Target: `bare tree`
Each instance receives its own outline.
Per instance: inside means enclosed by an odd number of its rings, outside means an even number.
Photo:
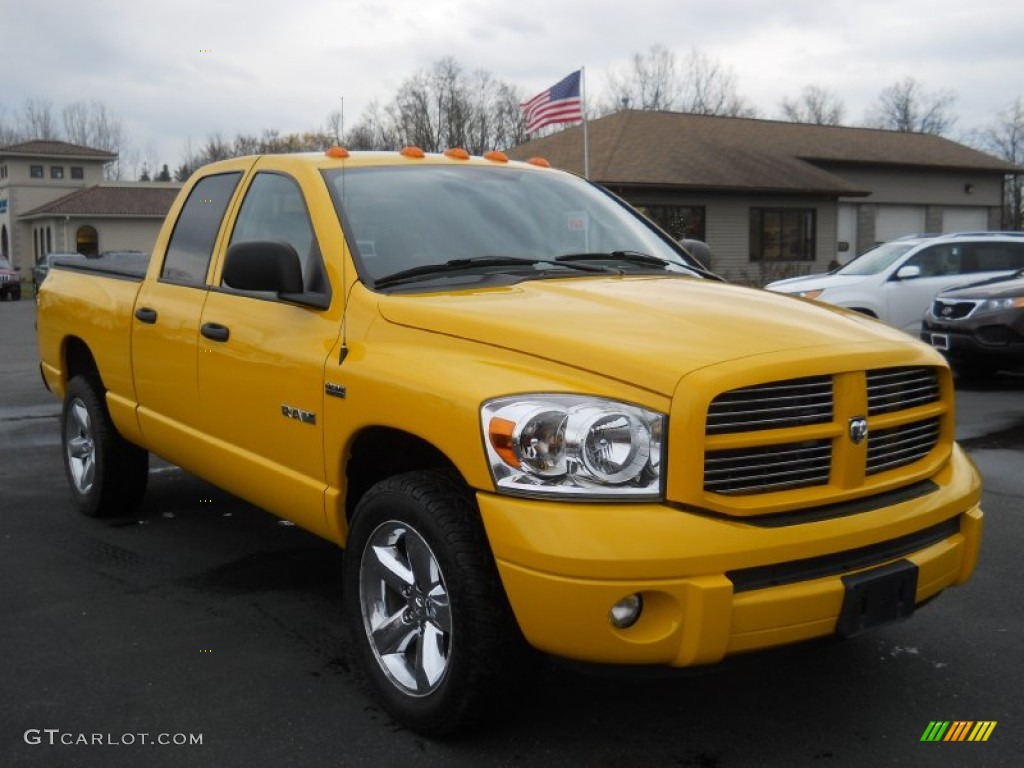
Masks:
[[[1019,95],[1006,109],[999,112],[995,121],[981,130],[979,137],[979,142],[983,148],[1018,167],[1024,167],[1024,99]],[[1021,230],[1024,217],[1024,176],[1016,174],[1006,176],[1006,220],[1003,224],[1013,230]]]
[[[121,119],[109,111],[105,104],[97,100],[90,102],[73,102],[62,109],[63,134],[65,139],[71,143],[111,152],[118,155],[117,159],[107,165],[104,173],[108,179],[120,180],[129,174],[137,177],[139,173],[139,153],[128,146]]]
[[[757,109],[738,94],[736,86],[736,76],[732,70],[693,47],[687,58],[683,110],[694,114],[736,117],[756,117]]]
[[[326,125],[323,132],[333,137],[335,145],[341,145],[344,132],[344,124],[343,103],[342,108],[329,112],[326,121]]]
[[[610,72],[607,77],[607,90],[610,101],[601,111],[613,112],[621,108],[629,108],[641,110],[674,110],[680,108],[683,96],[683,77],[680,65],[674,53],[661,45],[654,45],[645,54],[635,53],[627,72]]]
[[[400,138],[393,132],[391,115],[374,99],[368,105],[353,128],[347,132],[344,138],[344,143],[349,147],[356,150],[367,150],[396,149],[402,144]]]
[[[818,85],[807,85],[802,89],[800,97],[793,99],[784,99],[781,104],[781,109],[784,119],[792,122],[822,125],[836,126],[842,124],[845,112],[845,106],[837,95]]]
[[[345,144],[354,149],[394,149],[407,144],[415,145],[427,151],[438,151],[451,147],[461,147],[476,155],[494,148],[506,148],[520,142],[525,136],[520,105],[522,98],[518,89],[496,80],[491,74],[481,70],[468,73],[453,58],[447,57],[406,80],[392,101],[383,107],[376,101],[371,103],[345,137]]]
[[[14,124],[8,123],[5,117],[6,109],[0,107],[0,146],[3,146],[16,143],[21,141],[21,136]]]
[[[681,62],[673,52],[660,45],[654,45],[644,54],[634,54],[630,67],[623,73],[612,73],[608,79],[608,100],[598,108],[601,113],[613,112],[623,108],[680,111],[696,114],[741,117],[756,116],[756,109],[737,93],[735,72],[694,47]]]
[[[22,112],[19,118],[19,132],[25,140],[55,140],[60,138],[57,124],[53,114],[52,104],[48,99],[40,98],[30,98],[25,101]]]
[[[868,126],[904,132],[916,132],[943,135],[952,129],[957,117],[951,112],[957,97],[953,92],[945,89],[930,93],[924,91],[923,87],[911,77],[906,78],[882,90],[876,103],[868,109],[865,122]]]

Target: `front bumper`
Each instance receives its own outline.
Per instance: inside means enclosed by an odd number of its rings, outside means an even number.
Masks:
[[[981,538],[980,479],[971,461],[956,447],[948,464],[932,479],[936,488],[926,495],[871,511],[823,521],[768,528],[740,520],[692,513],[670,505],[585,504],[530,500],[478,493],[481,513],[507,595],[525,637],[537,649],[563,657],[590,662],[684,666],[717,662],[726,655],[834,634],[845,592],[841,576],[906,559],[918,566],[916,604],[968,579],[976,564]],[[737,573],[750,574],[785,565],[820,562],[833,564],[827,575],[767,586],[738,584]],[[634,592],[643,596],[644,610],[635,626],[618,630],[608,621],[611,605]],[[908,542],[927,529],[947,533],[897,557],[885,554],[886,542]],[[879,560],[866,564],[862,556],[845,559],[841,553],[879,552]]]
[[[977,362],[1016,365],[1024,364],[1024,312],[1016,309],[1004,313],[951,322],[944,322],[931,316],[926,316],[921,333],[922,340],[939,350],[950,360],[964,363]]]

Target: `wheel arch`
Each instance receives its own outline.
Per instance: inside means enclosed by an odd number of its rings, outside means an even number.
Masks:
[[[106,391],[96,362],[91,350],[85,341],[76,336],[70,336],[65,338],[62,344],[63,378],[64,387],[76,376],[81,375],[99,388],[100,391]]]
[[[362,429],[353,439],[348,452],[344,470],[346,481],[345,506],[345,520],[351,521],[353,513],[360,499],[376,483],[392,476],[418,470],[447,470],[456,472],[462,477],[455,464],[447,455],[426,439],[406,431],[388,427],[374,426]]]
[[[878,314],[872,309],[865,307],[855,305],[847,308],[850,310],[873,318],[878,319]]]

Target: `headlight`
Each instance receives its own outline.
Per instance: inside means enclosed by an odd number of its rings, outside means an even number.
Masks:
[[[1013,297],[1011,298],[990,299],[982,302],[974,314],[999,312],[1017,308],[1024,308],[1024,297]]]
[[[801,298],[810,299],[815,299],[821,295],[824,291],[824,289],[813,289],[807,290],[799,291],[793,294]]]
[[[661,460],[664,450],[664,415],[629,404],[595,397],[557,394],[537,394],[497,398],[484,403],[481,412],[483,434],[493,479],[499,491],[529,495],[573,495],[593,497],[661,498]]]

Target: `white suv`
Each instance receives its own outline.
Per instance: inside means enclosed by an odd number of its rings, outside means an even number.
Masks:
[[[1024,268],[1024,233],[992,232],[967,232],[929,236],[913,236],[886,243],[864,253],[833,273],[807,276],[777,281],[765,286],[768,290],[810,298],[862,312],[917,336],[926,310],[937,293],[948,288],[1009,274]]]

